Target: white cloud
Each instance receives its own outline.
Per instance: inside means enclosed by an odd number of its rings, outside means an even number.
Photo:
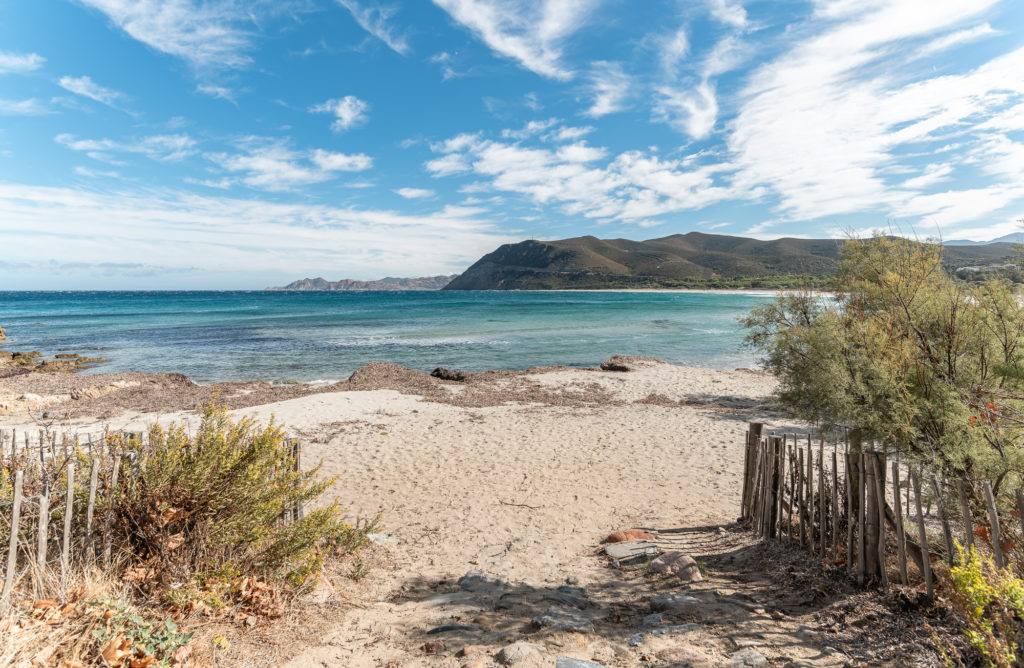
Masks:
[[[631,93],[632,80],[623,70],[621,64],[607,61],[597,61],[593,65],[589,74],[590,78],[589,89],[593,99],[592,106],[583,113],[588,116],[595,118],[624,110],[626,102]]]
[[[449,13],[455,20],[464,25],[495,52],[517,61],[525,68],[543,76],[560,80],[569,80],[573,73],[560,63],[563,42],[583,25],[592,9],[597,5],[598,0],[433,0],[437,5]]]
[[[240,3],[228,0],[78,0],[84,4],[102,12],[117,26],[133,38],[161,52],[183,59],[197,67],[235,68],[247,65],[252,61],[245,52],[251,48],[252,23],[257,11],[268,11],[269,3]],[[286,3],[279,3],[278,10],[283,9]]]
[[[575,141],[591,133],[596,129],[592,126],[574,127],[563,126],[558,128],[552,132],[545,135],[545,139],[553,140],[557,142],[570,141]]]
[[[288,191],[303,186],[327,181],[335,177],[335,172],[363,171],[372,167],[372,158],[363,154],[341,154],[318,149],[310,152],[303,152],[291,149],[284,142],[252,137],[241,142],[242,153],[211,153],[206,156],[228,172],[243,173],[242,182],[253,188],[270,191]]]
[[[47,60],[36,53],[22,54],[0,51],[0,74],[11,73],[25,73],[39,69]]]
[[[435,195],[435,191],[428,189],[405,187],[394,190],[395,193],[406,199],[419,199],[432,197]]]
[[[342,98],[332,99],[310,108],[310,113],[328,113],[335,116],[335,120],[332,124],[332,129],[337,132],[342,132],[368,121],[369,104],[355,96],[349,95]]]
[[[54,113],[45,103],[37,99],[32,98],[21,100],[12,100],[0,98],[0,115],[17,116],[36,116]]]
[[[95,170],[82,166],[76,166],[73,170],[75,174],[91,178],[121,178],[121,175],[115,171],[103,171]]]
[[[669,76],[675,76],[680,63],[685,59],[689,52],[690,44],[685,27],[681,27],[675,32],[659,40],[658,47],[659,60],[663,72]]]
[[[196,87],[196,91],[214,98],[223,99],[233,103],[238,95],[230,88],[208,84],[201,84]]]
[[[356,154],[347,154],[331,152],[320,149],[316,149],[311,156],[312,161],[321,169],[325,171],[363,171],[372,167],[373,162],[372,158],[362,153]]]
[[[155,135],[132,139],[128,141],[79,139],[70,134],[63,133],[55,136],[55,141],[73,150],[85,152],[91,157],[105,161],[108,153],[132,153],[141,154],[155,160],[164,161],[177,161],[196,153],[196,141],[186,134],[175,134]]]
[[[953,170],[952,166],[947,164],[930,164],[925,169],[923,173],[915,177],[908,179],[901,184],[900,187],[907,190],[918,190],[927,188],[937,183],[949,180],[949,177]]]
[[[58,82],[61,87],[71,92],[94,100],[110,107],[117,108],[120,101],[125,97],[123,93],[102,86],[93,82],[89,76],[74,77],[66,76],[60,78]]]
[[[111,248],[117,248],[122,257],[144,257],[150,263],[172,268],[196,268],[198,288],[212,277],[235,276],[234,285],[262,288],[268,274],[296,277],[334,272],[339,265],[356,277],[374,278],[383,274],[428,275],[459,271],[510,238],[497,232],[491,223],[479,218],[480,209],[452,206],[410,215],[383,210],[212,196],[169,190],[124,190],[111,194],[80,189],[0,183],[0,220],[5,221],[5,240],[18,248],[20,262],[48,263],[56,246],[63,248],[63,262],[96,263],[109,261]],[[21,272],[21,277],[6,275],[4,286],[31,288],[29,272]],[[438,238],[445,239],[445,254],[433,252]]]
[[[659,96],[654,105],[655,118],[668,124],[678,131],[689,135],[698,140],[707,138],[713,130],[717,119],[719,109],[713,84],[705,79],[692,90],[681,90],[668,86],[662,86],[657,91]]]
[[[735,0],[708,0],[709,11],[714,18],[722,23],[738,28],[744,28],[747,24],[747,14],[741,3]]]
[[[505,138],[523,139],[538,135],[549,129],[558,123],[560,119],[554,118],[550,118],[546,120],[536,120],[528,122],[523,128],[517,130],[507,129],[503,129],[501,135]]]
[[[389,48],[402,55],[407,55],[410,50],[406,36],[397,32],[389,23],[398,10],[395,6],[380,4],[376,2],[367,2],[361,4],[355,0],[336,0],[348,10],[359,25],[365,30],[386,44]]]
[[[697,155],[678,160],[666,160],[637,151],[628,151],[606,161],[606,149],[576,143],[549,148],[535,148],[483,139],[476,135],[461,135],[451,140],[433,145],[435,152],[449,151],[424,166],[437,177],[468,171],[486,180],[461,188],[464,193],[477,193],[496,190],[521,194],[541,205],[556,205],[566,214],[602,220],[618,220],[635,224],[653,224],[655,218],[665,214],[697,209],[732,198],[757,194],[740,192],[719,178],[731,168],[725,164],[697,164]]]
[[[953,32],[933,40],[924,45],[918,52],[919,56],[926,57],[953,47],[987,37],[999,34],[986,22],[975,27]]]
[[[925,13],[914,0],[881,0],[871,3],[833,3],[820,6],[824,24],[803,27],[804,39],[796,40],[788,53],[754,70],[740,96],[743,102],[727,140],[731,155],[739,170],[736,183],[750,187],[765,185],[779,198],[780,213],[793,220],[811,220],[834,215],[872,212],[924,217],[940,225],[963,219],[967,210],[953,201],[978,203],[977,216],[1014,193],[1014,186],[996,183],[990,188],[927,196],[889,183],[886,176],[899,164],[920,171],[916,162],[901,157],[901,151],[927,149],[930,142],[975,144],[975,126],[1024,97],[1024,83],[1019,64],[1024,58],[1024,49],[998,57],[976,68],[957,74],[936,75],[928,69],[912,73],[907,67],[916,57],[912,52],[895,50],[893,46],[954,29],[987,9],[995,0],[964,3],[957,0],[934,0]],[[948,150],[949,163],[962,158],[962,148]]]

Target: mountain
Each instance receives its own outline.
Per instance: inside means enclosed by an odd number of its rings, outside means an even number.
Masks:
[[[431,277],[405,278],[388,277],[372,281],[362,281],[347,279],[331,282],[319,277],[314,279],[307,278],[295,281],[283,287],[267,287],[268,291],[358,291],[381,290],[419,291],[428,290],[439,290],[445,287],[456,275],[440,275]]]
[[[995,239],[986,242],[982,242],[967,240],[957,240],[943,241],[944,246],[972,246],[985,245],[997,243],[1011,243],[1013,244],[1024,243],[1024,232],[1011,233]]]
[[[483,257],[446,286],[445,290],[474,290],[701,286],[724,287],[780,287],[811,282],[822,283],[835,273],[843,240],[787,238],[765,241],[740,237],[689,232],[651,240],[601,239],[591,236],[544,242],[533,240],[504,245]],[[1015,252],[1012,243],[998,243],[985,245],[944,247],[947,267],[987,264],[1012,258]]]

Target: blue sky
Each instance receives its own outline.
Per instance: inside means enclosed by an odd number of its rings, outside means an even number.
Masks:
[[[0,289],[257,288],[307,276],[371,278],[457,272],[505,241],[583,236],[650,238],[694,230],[765,238],[841,236],[887,226],[929,237],[987,239],[1020,230],[1024,209],[1024,5],[1013,0],[824,0],[812,2],[742,2],[738,0],[391,0],[0,0]]]

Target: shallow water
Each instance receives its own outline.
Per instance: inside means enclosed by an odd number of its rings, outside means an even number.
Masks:
[[[0,292],[0,326],[7,328],[7,350],[39,350],[49,356],[68,348],[87,356],[101,356],[110,359],[90,372],[181,371],[197,382],[262,379],[275,382],[343,379],[362,364],[381,359],[426,372],[438,366],[474,371],[490,369],[522,369],[537,365],[593,366],[615,354],[654,356],[676,364],[726,369],[755,365],[751,354],[740,347],[743,334],[736,317],[768,298],[762,295],[711,293],[527,292],[250,292]]]

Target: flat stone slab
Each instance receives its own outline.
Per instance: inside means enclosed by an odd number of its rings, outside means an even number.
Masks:
[[[586,633],[594,632],[593,623],[588,616],[575,609],[562,606],[552,606],[543,614],[536,617],[531,621],[533,625],[540,628],[551,628],[561,631],[570,631]]]
[[[606,555],[617,562],[622,563],[629,563],[639,561],[645,561],[653,559],[657,557],[659,553],[656,543],[646,540],[634,540],[607,544],[603,549]]]
[[[556,668],[607,668],[603,665],[595,662],[566,657],[559,657],[556,662]]]
[[[663,636],[680,635],[701,630],[701,624],[689,623],[688,624],[665,626],[649,630],[647,633],[653,636]]]
[[[461,589],[465,591],[474,592],[486,589],[510,588],[512,584],[506,580],[475,571],[467,572],[458,582]]]
[[[684,594],[677,593],[653,597],[650,601],[650,607],[655,612],[670,612],[686,614],[698,614],[703,604],[698,598]]]

